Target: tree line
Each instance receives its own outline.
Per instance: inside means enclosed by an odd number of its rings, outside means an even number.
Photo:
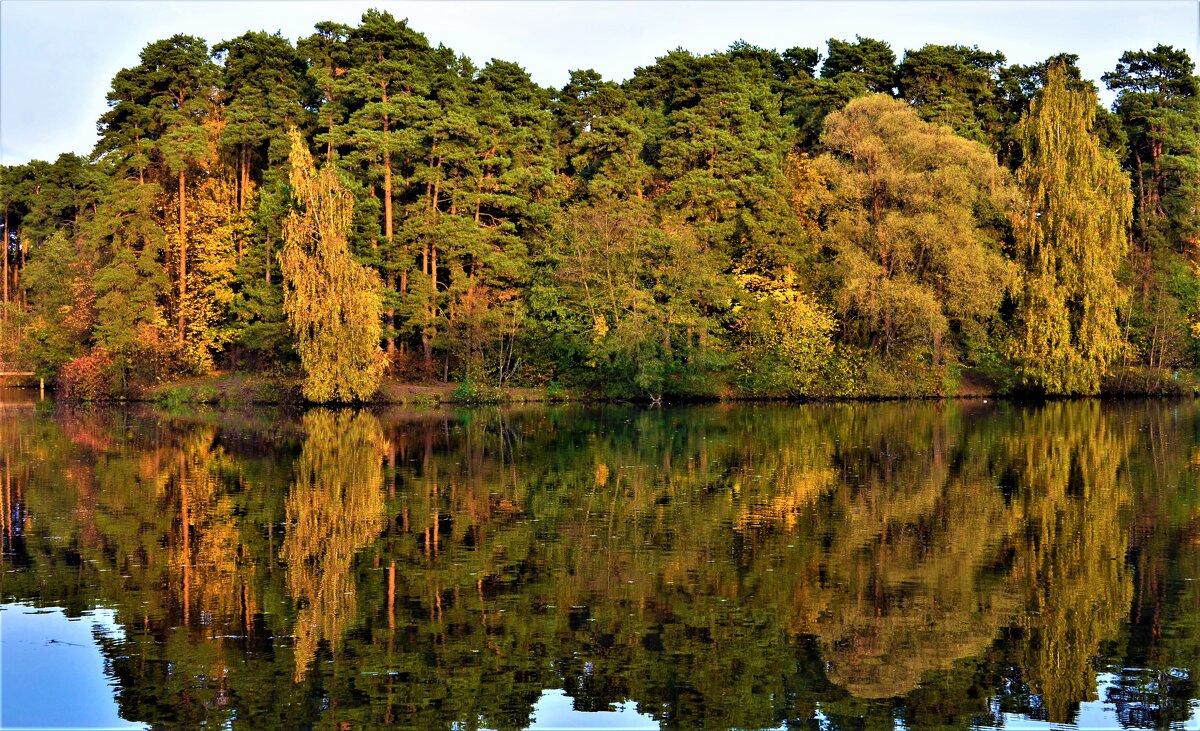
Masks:
[[[32,360],[40,373],[114,394],[151,382],[227,369],[305,374],[305,394],[315,401],[368,398],[385,372],[403,380],[453,380],[497,386],[559,384],[608,397],[913,395],[952,392],[966,372],[1011,389],[1058,394],[1096,394],[1118,371],[1192,368],[1200,358],[1200,101],[1200,81],[1186,52],[1167,46],[1127,52],[1102,80],[1117,96],[1107,111],[1069,53],[1024,67],[978,47],[929,45],[897,56],[888,44],[869,37],[777,52],[741,42],[706,56],[675,49],[619,84],[584,69],[559,90],[540,87],[516,64],[495,59],[480,67],[384,12],[372,10],[354,27],[325,21],[295,45],[278,35],[253,31],[214,46],[182,34],[146,45],[137,64],[115,75],[94,154],[0,168],[4,244],[2,358]]]

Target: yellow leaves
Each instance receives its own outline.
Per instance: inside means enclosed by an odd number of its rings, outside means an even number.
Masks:
[[[602,342],[609,331],[607,320],[604,314],[600,313],[593,316],[593,328],[592,343],[595,344]]]
[[[291,211],[283,225],[285,244],[279,260],[284,274],[284,310],[294,333],[305,376],[302,387],[305,398],[317,402],[367,400],[379,386],[386,363],[380,343],[382,336],[382,309],[381,284],[376,274],[353,260],[345,240],[353,215],[353,195],[342,185],[332,164],[317,171],[301,135],[293,128],[291,135],[291,185],[300,209]]]
[[[1128,346],[1117,322],[1117,313],[1126,297],[1116,275],[1127,254],[1133,200],[1127,177],[1111,154],[1104,150],[1093,131],[1096,103],[1094,93],[1068,88],[1062,68],[1051,68],[1047,83],[1016,130],[1026,156],[1016,175],[1031,216],[1016,210],[1013,220],[1017,258],[1023,272],[1017,291],[1016,335],[1009,350],[1027,384],[1057,394],[1095,394],[1110,364],[1127,352]]]
[[[219,158],[221,137],[229,123],[218,113],[206,115],[202,125],[206,133],[207,147],[207,158],[199,161],[203,167],[211,168]]]
[[[1193,340],[1200,340],[1200,314],[1198,314],[1188,322],[1190,333]],[[1190,265],[1194,276],[1200,277],[1200,263],[1194,262]],[[1200,309],[1200,301],[1194,304]],[[1200,244],[1200,240],[1196,243]]]
[[[302,607],[296,620],[295,675],[297,682],[303,679],[320,640],[328,640],[336,649],[356,610],[356,590],[351,569],[354,555],[382,531],[384,511],[382,459],[386,444],[379,421],[367,412],[316,410],[305,413],[302,421],[307,437],[295,469],[296,478],[286,504],[288,531],[280,555],[288,564],[288,587],[296,604]]]
[[[795,395],[807,394],[816,382],[819,374],[833,358],[832,335],[838,325],[832,315],[799,287],[793,270],[787,266],[777,279],[742,270],[735,273],[735,279],[747,296],[742,300],[751,303],[737,310],[739,328],[745,340],[742,346],[742,361],[750,372],[755,388]]]
[[[178,307],[182,308],[186,325],[184,356],[193,370],[206,373],[213,368],[213,356],[232,340],[234,332],[230,325],[229,309],[235,297],[233,286],[239,248],[248,237],[252,225],[248,213],[238,211],[236,183],[219,177],[193,179],[186,192],[187,200],[186,214],[187,292]],[[181,245],[177,231],[168,237],[169,249],[168,260],[177,262]],[[177,200],[167,207],[174,210]]]
[[[734,524],[735,529],[741,531],[772,525],[781,525],[789,534],[795,530],[799,514],[813,505],[819,496],[836,483],[836,473],[830,468],[801,469],[798,473],[785,472],[776,483],[776,491],[768,500],[749,504],[739,513]]]
[[[935,362],[940,360],[944,337],[956,321],[960,332],[981,331],[998,308],[1010,280],[1000,249],[1000,232],[995,230],[994,211],[1010,205],[1012,186],[985,146],[956,136],[948,129],[922,122],[905,103],[881,96],[858,99],[827,118],[825,143],[830,151],[815,162],[831,190],[832,202],[824,215],[830,222],[823,234],[826,244],[836,251],[837,309],[848,326],[848,341],[893,353],[896,347],[929,349]]]
[[[822,211],[832,200],[828,185],[828,180],[818,164],[806,153],[790,152],[787,157],[784,166],[784,178],[787,184],[787,196],[793,212],[802,229],[811,236],[819,233],[820,228],[818,219]]]

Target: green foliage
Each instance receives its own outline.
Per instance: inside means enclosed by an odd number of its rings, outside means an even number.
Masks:
[[[719,275],[727,266],[719,252],[700,243],[692,226],[677,222],[651,223],[652,209],[645,203],[632,199],[573,206],[560,220],[557,231],[562,238],[555,257],[556,285],[539,290],[540,301],[535,301],[537,318],[545,323],[549,344],[556,349],[562,368],[585,385],[612,397],[647,397],[686,392],[693,376],[713,367],[718,325],[710,313],[724,309],[732,292],[729,280]]]
[[[828,54],[821,68],[822,78],[835,79],[845,74],[860,77],[868,92],[890,94],[895,86],[895,54],[887,43],[873,39],[856,36],[856,41],[852,43],[831,38],[828,42]]]
[[[152,394],[152,400],[168,409],[176,409],[185,405],[218,403],[221,399],[220,390],[210,385],[193,386],[187,385],[175,385],[155,390]]]
[[[375,294],[352,306],[373,319],[356,337],[379,341],[394,379],[466,381],[501,388],[558,384],[609,397],[859,394],[950,392],[963,369],[1033,389],[1064,366],[1046,353],[1061,345],[1112,340],[1106,292],[1133,292],[1119,324],[1136,351],[1097,345],[1094,358],[1153,368],[1200,366],[1195,269],[1200,243],[1200,86],[1187,53],[1168,46],[1126,52],[1104,81],[1118,94],[1112,113],[1099,108],[1071,53],[1029,65],[1006,65],[1004,54],[952,43],[899,51],[875,39],[829,40],[825,58],[816,48],[765,49],[739,40],[720,53],[668,52],[618,84],[591,70],[574,71],[561,90],[541,89],[518,64],[494,59],[482,66],[436,43],[387,11],[369,10],[353,25],[325,22],[294,46],[279,34],[249,32],[211,46],[188,34],[155,41],[113,79],[92,160],[72,155],[0,169],[4,248],[0,353],[49,375],[95,346],[107,351],[131,388],[227,370],[293,374],[320,338],[295,336],[296,284],[283,282],[284,220],[294,215],[290,126],[340,181],[349,211],[336,236]],[[1122,161],[1134,191],[1134,255],[1125,266],[1101,255],[1101,275],[1069,292],[1091,262],[1080,259],[1057,285],[1028,242],[1036,225],[1020,217],[1025,245],[1013,239],[1008,176],[988,158],[1027,172],[1061,155],[1060,179],[1090,164],[1054,135],[1040,141],[1029,122],[1046,95],[1054,68],[1066,90],[1091,98],[1090,136]],[[1092,392],[1099,367],[1048,387],[1049,391]],[[362,398],[374,374],[352,395],[324,377],[320,398]],[[787,307],[773,307],[765,291],[790,291]],[[372,375],[375,355],[350,357]]]
[[[93,263],[72,245],[65,232],[59,231],[48,238],[25,270],[25,285],[34,305],[24,326],[23,338],[27,355],[42,373],[52,376],[63,365],[81,354],[94,321],[95,296],[90,276]]]
[[[1006,59],[1001,52],[983,52],[976,47],[931,45],[907,52],[897,71],[899,95],[915,108],[923,120],[952,128],[960,136],[983,143],[993,142],[999,126],[999,115],[995,105],[998,75]]]
[[[505,399],[505,395],[502,390],[482,384],[476,383],[466,379],[451,392],[451,402],[474,405],[502,403]]]
[[[1164,244],[1179,249],[1190,248],[1193,253],[1200,242],[1200,217],[1196,214],[1200,196],[1200,77],[1196,76],[1194,62],[1185,51],[1161,44],[1150,51],[1139,50],[1124,53],[1114,71],[1101,77],[1119,95],[1113,108],[1129,141],[1127,167],[1131,171],[1136,204],[1134,210],[1138,236],[1143,247]]]
[[[547,384],[544,391],[547,400],[553,402],[561,402],[569,400],[570,396],[561,383],[556,381]]]
[[[223,76],[221,82],[226,125],[221,135],[221,146],[231,149],[243,164],[251,157],[276,162],[286,161],[289,145],[285,132],[292,126],[307,129],[311,123],[308,110],[313,104],[314,91],[308,82],[306,64],[289,41],[278,34],[269,35],[263,32],[247,32],[239,37],[213,45],[212,55],[222,66]]]
[[[305,378],[303,386],[304,397],[315,402],[366,400],[372,396],[379,386],[384,366],[379,342],[381,337],[379,283],[375,274],[355,262],[347,250],[345,236],[350,224],[352,198],[341,183],[333,166],[326,165],[318,172],[300,134],[293,129],[290,182],[298,207],[284,221],[285,246],[280,258],[284,279],[284,309],[295,336]]]
[[[1117,319],[1126,296],[1116,277],[1127,254],[1132,200],[1126,180],[1113,156],[1101,147],[1094,131],[1095,101],[1092,93],[1068,88],[1063,70],[1056,66],[1018,129],[1025,158],[1016,175],[1026,204],[1015,218],[1016,258],[1020,271],[1011,355],[1026,386],[1053,394],[1095,394],[1110,365],[1127,352],[1128,346]]]

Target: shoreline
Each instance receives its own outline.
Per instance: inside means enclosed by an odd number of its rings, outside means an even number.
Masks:
[[[855,394],[800,396],[725,392],[709,394],[667,395],[657,399],[646,397],[608,397],[551,384],[547,386],[501,388],[461,382],[422,384],[385,380],[372,400],[356,403],[315,404],[302,398],[298,378],[239,372],[189,378],[141,388],[121,398],[69,403],[145,403],[171,407],[194,405],[242,406],[259,405],[303,407],[323,406],[412,407],[423,408],[565,403],[689,404],[718,403],[862,403],[900,401],[975,400],[995,399],[1021,403],[1092,398],[1111,400],[1138,398],[1185,398],[1200,395],[1200,386],[1191,372],[1153,371],[1146,369],[1128,369],[1109,378],[1098,394],[1087,396],[1050,396],[1004,390],[996,381],[970,374],[947,393],[872,393],[868,387]],[[37,384],[21,386],[13,382],[12,387],[37,389]]]

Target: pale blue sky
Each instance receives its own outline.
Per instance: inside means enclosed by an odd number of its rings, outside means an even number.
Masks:
[[[255,1],[110,2],[97,0],[1,0],[0,5],[0,164],[19,164],[34,158],[53,160],[62,151],[89,154],[95,140],[95,122],[106,108],[104,99],[115,72],[138,63],[138,52],[147,44],[179,32],[200,36],[212,44],[251,30],[279,31],[292,40],[310,34],[314,23],[329,19],[355,25],[364,8],[380,7],[408,20],[435,44],[442,43],[482,64],[493,57],[520,63],[539,84],[561,87],[571,69],[592,68],[618,81],[677,46],[701,53],[724,49],[739,38],[764,48],[816,47],[824,53],[827,38],[853,39],[856,34],[889,42],[898,55],[928,43],[957,43],[1005,52],[1010,63],[1032,63],[1059,52],[1078,53],[1084,75],[1098,82],[1124,51],[1168,43],[1200,58],[1200,0],[1155,0],[935,2],[877,1],[806,2],[779,0],[772,2],[617,1],[463,2],[331,2]]]

